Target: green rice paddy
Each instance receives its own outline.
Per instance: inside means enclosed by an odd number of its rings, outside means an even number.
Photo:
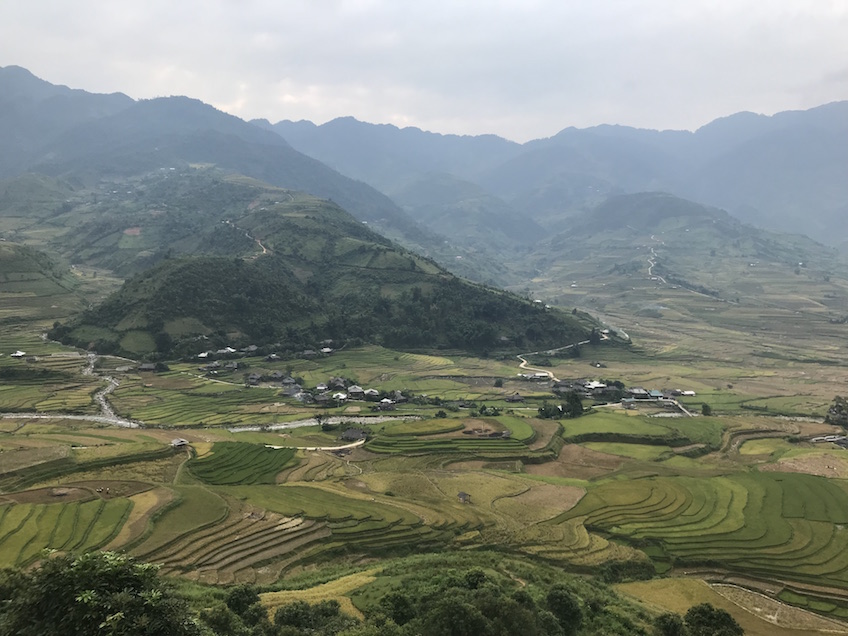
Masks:
[[[133,502],[124,498],[105,500],[98,499],[65,503],[35,504],[8,504],[0,506],[0,567],[25,566],[37,559],[44,549],[66,551],[86,551],[96,549],[108,543],[119,531],[131,509]]]
[[[278,473],[292,460],[295,451],[290,448],[270,448],[264,445],[238,442],[216,442],[213,447],[211,454],[201,458],[192,460],[189,464],[189,469],[194,476],[206,483],[214,485],[258,484],[273,484]]]

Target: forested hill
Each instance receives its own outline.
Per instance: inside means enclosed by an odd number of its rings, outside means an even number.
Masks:
[[[93,345],[100,351],[122,351],[137,355],[160,353],[194,354],[214,346],[280,343],[280,349],[303,350],[324,339],[379,343],[398,348],[449,348],[473,351],[531,349],[558,346],[586,338],[588,325],[559,310],[549,309],[513,295],[456,278],[430,260],[403,249],[360,223],[332,202],[228,176],[233,201],[185,236],[176,236],[158,264],[129,278],[120,291],[72,323],[58,327],[52,335],[84,347]],[[138,260],[139,250],[130,247],[148,234],[166,239],[168,212],[136,210],[116,227],[114,218],[101,221],[112,224],[102,232],[120,237],[112,258]],[[93,227],[77,237],[84,246]]]
[[[100,95],[51,84],[18,67],[0,67],[0,178],[16,177],[29,172],[60,178],[76,184],[96,185],[104,179],[125,179],[156,170],[198,164],[212,165],[283,187],[303,191],[336,201],[357,218],[419,249],[437,248],[443,240],[415,223],[389,198],[364,183],[345,177],[317,160],[298,152],[273,131],[256,126],[189,97],[171,97],[136,101],[122,94]]]

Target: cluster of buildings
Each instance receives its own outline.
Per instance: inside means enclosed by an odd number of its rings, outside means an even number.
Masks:
[[[227,357],[231,357],[237,354],[243,356],[255,355],[260,350],[257,345],[252,344],[238,350],[229,346],[216,350],[208,350],[197,354],[197,358],[202,359],[208,359],[210,356],[215,357],[220,356]],[[300,357],[308,358],[329,355],[335,351],[331,346],[334,342],[331,340],[326,340],[321,342],[321,347],[314,349],[306,349],[296,354]],[[265,361],[276,361],[281,359],[278,354],[270,354],[265,357]]]

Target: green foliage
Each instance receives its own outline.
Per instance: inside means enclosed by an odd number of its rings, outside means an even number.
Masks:
[[[228,590],[225,599],[225,603],[230,610],[239,615],[244,614],[250,606],[259,603],[260,599],[256,590],[253,586],[247,585],[239,585]]]
[[[157,575],[155,566],[137,563],[128,557],[112,553],[94,552],[79,556],[67,555],[45,560],[37,569],[27,572],[5,570],[0,576],[0,636],[87,636],[91,634],[105,634],[117,636],[200,635],[200,630],[191,617],[186,605]]]
[[[673,613],[665,613],[656,617],[654,621],[654,632],[655,636],[686,636],[686,632],[684,622],[680,615]]]
[[[730,614],[724,610],[716,608],[707,602],[691,607],[686,613],[684,619],[689,636],[742,636],[744,631]]]
[[[701,406],[701,411],[702,415],[707,416],[711,416],[712,414],[712,408],[709,404],[705,403],[704,402]]]
[[[848,428],[848,400],[840,396],[836,396],[828,410],[825,420],[828,423]]]
[[[556,585],[549,590],[546,599],[547,608],[556,618],[560,625],[563,631],[566,635],[575,634],[578,630],[582,622],[583,614],[577,599],[567,588],[561,585]]]
[[[331,599],[312,605],[303,600],[294,601],[277,609],[274,616],[274,625],[280,628],[295,628],[291,630],[277,632],[281,634],[291,633],[296,634],[335,634],[354,626],[358,623],[356,619],[341,613],[338,601]]]
[[[244,344],[281,344],[294,350],[307,348],[323,339],[368,341],[401,348],[436,347],[481,351],[500,347],[539,348],[577,341],[586,336],[586,328],[577,320],[556,310],[546,310],[510,294],[457,279],[431,261],[392,244],[332,203],[303,195],[295,196],[250,180],[227,179],[214,171],[161,182],[153,177],[139,195],[157,205],[171,197],[179,197],[167,214],[151,217],[146,208],[129,214],[98,217],[86,231],[80,230],[79,251],[93,244],[104,245],[97,259],[101,265],[145,271],[130,278],[120,291],[70,325],[58,325],[52,336],[84,347],[94,341],[99,351],[114,351],[139,346],[139,332],[148,334],[145,351],[186,355],[198,353],[198,336],[207,336],[216,347],[231,343],[235,333]],[[110,262],[107,255],[116,252],[106,237],[123,237],[130,226],[151,244],[126,247],[134,254],[132,264],[124,260]],[[226,257],[214,245],[217,234],[238,227],[237,235],[261,236],[262,253],[254,241],[231,242],[237,249]],[[268,199],[268,205],[243,211],[255,199]],[[94,327],[101,329],[99,338],[89,336]],[[123,341],[126,333],[135,333],[134,339]],[[168,244],[180,248],[172,256]],[[211,196],[220,191],[220,201]]]
[[[538,417],[545,419],[561,419],[565,418],[570,419],[578,417],[584,414],[584,409],[579,395],[575,391],[570,391],[563,394],[564,401],[559,405],[552,405],[547,402],[543,402],[542,406],[538,407]]]

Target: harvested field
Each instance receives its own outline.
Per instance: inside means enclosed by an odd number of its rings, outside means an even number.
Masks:
[[[292,590],[264,593],[260,595],[261,603],[268,611],[269,618],[273,619],[274,612],[279,607],[297,600],[301,600],[311,603],[316,603],[322,600],[337,600],[343,612],[352,616],[359,618],[363,617],[361,612],[355,608],[348,595],[352,592],[375,581],[378,569],[373,569],[342,577],[327,583],[303,590]]]
[[[547,446],[560,429],[561,425],[557,422],[553,420],[549,420],[533,418],[528,421],[535,433],[535,439],[527,446],[531,450],[540,450]]]
[[[565,444],[556,460],[540,464],[525,464],[525,472],[534,475],[586,479],[596,478],[618,470],[625,461],[621,457],[591,450],[576,444]]]
[[[586,493],[585,489],[571,486],[559,486],[533,483],[528,490],[513,496],[506,496],[493,501],[492,507],[499,512],[527,523],[534,523],[551,518],[574,507]]]
[[[848,634],[848,626],[842,623],[828,619],[817,614],[797,608],[753,591],[733,585],[719,584],[711,584],[710,587],[717,593],[739,606],[774,625],[793,630],[810,630],[823,631],[838,634]]]
[[[720,594],[703,581],[692,579],[658,579],[658,580],[620,584],[614,587],[618,590],[660,610],[684,614],[691,606],[701,603],[709,603],[730,613],[744,629],[748,636],[810,636],[810,627],[786,627],[777,625],[742,607]]]
[[[18,444],[16,437],[11,440],[4,440],[2,471],[4,473],[29,467],[69,456],[71,451],[69,446],[63,446],[26,447]],[[11,449],[8,448],[8,441],[14,441],[17,448]]]
[[[761,465],[758,470],[765,471],[778,472],[801,473],[826,477],[848,478],[848,460],[843,451],[830,452],[810,451],[810,452],[789,457],[785,457],[774,463]]]
[[[172,483],[180,465],[185,459],[184,454],[176,454],[167,458],[106,467],[78,472],[59,477],[58,481],[65,483],[74,483],[82,481],[89,482],[109,482],[114,480],[129,479],[134,481],[156,483]],[[47,483],[55,485],[57,478],[46,480]],[[41,485],[47,485],[43,481]]]

